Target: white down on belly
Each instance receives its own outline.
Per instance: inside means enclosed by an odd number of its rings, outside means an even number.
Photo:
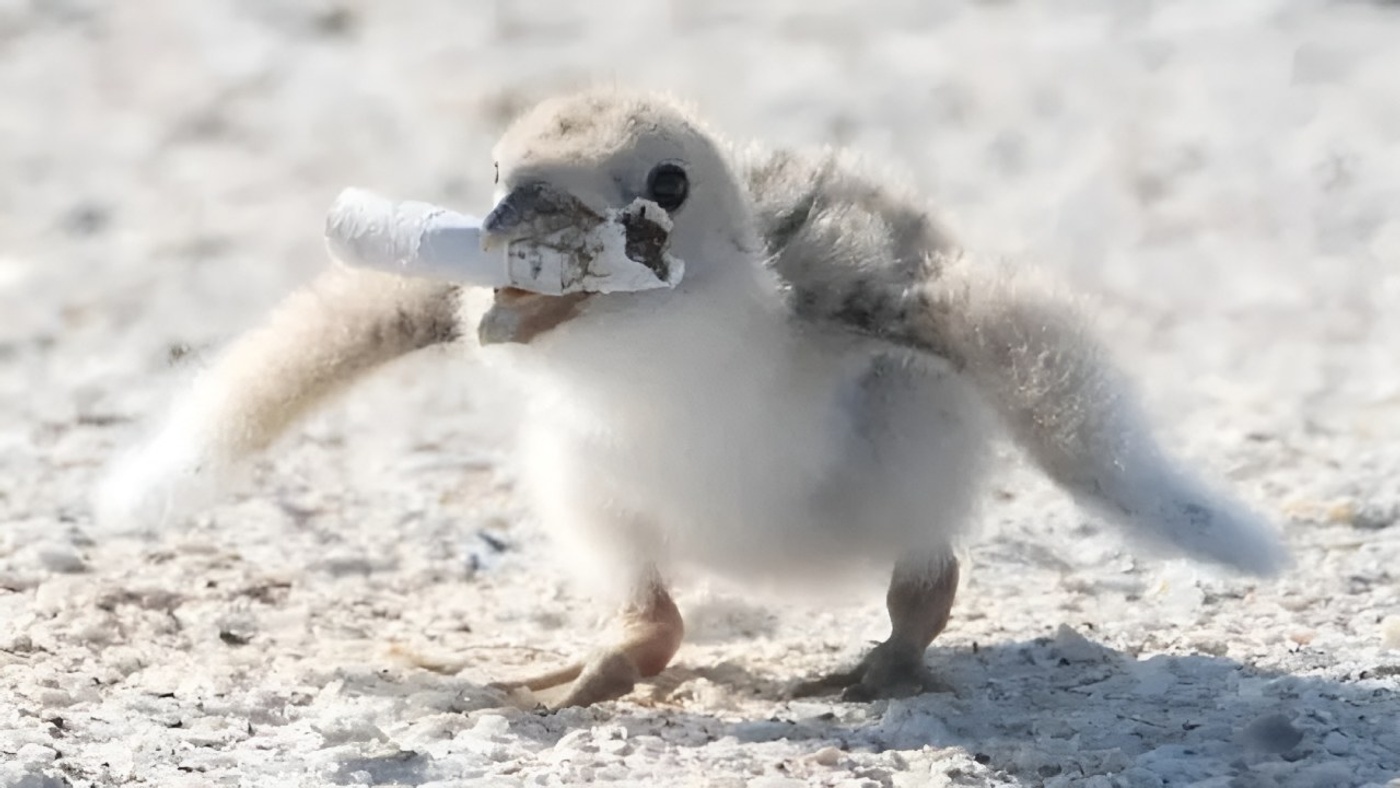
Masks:
[[[980,429],[970,395],[961,381],[931,366],[883,363],[888,380],[872,392],[868,376],[877,351],[869,343],[819,331],[789,318],[774,290],[735,280],[696,297],[684,284],[675,292],[596,297],[586,314],[525,347],[488,348],[488,354],[518,374],[529,403],[521,447],[521,475],[539,516],[563,543],[564,553],[617,558],[591,570],[607,573],[654,563],[697,563],[743,579],[822,574],[868,562],[883,567],[911,550],[944,544],[965,519],[974,474],[980,469]]]

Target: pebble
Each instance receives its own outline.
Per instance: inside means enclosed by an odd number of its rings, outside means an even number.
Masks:
[[[719,710],[728,708],[733,705],[732,693],[726,688],[702,677],[698,677],[685,682],[678,690],[679,696],[689,700],[693,706],[700,709]]]
[[[42,583],[37,587],[33,601],[35,612],[46,613],[62,611],[68,608],[73,602],[73,591],[71,583],[66,579],[54,578]]]
[[[26,591],[38,587],[42,582],[38,576],[24,575],[11,571],[0,571],[0,588],[8,589],[12,591]]]
[[[663,752],[666,748],[666,742],[661,737],[650,735],[631,736],[630,740],[634,747],[643,752],[656,753]]]
[[[611,782],[615,783],[623,781],[632,775],[630,771],[624,764],[609,764],[597,768],[593,776],[593,782]]]
[[[20,773],[0,771],[0,779],[5,779],[4,785],[8,788],[69,788],[72,784],[66,778],[44,774],[38,771],[20,772]]]
[[[618,739],[611,739],[600,742],[597,746],[599,752],[605,754],[616,756],[622,756],[631,753],[631,746],[627,741]]]
[[[1400,615],[1391,615],[1385,617],[1381,623],[1382,642],[1385,648],[1400,650]]]
[[[74,622],[73,633],[77,639],[92,646],[106,646],[114,642],[120,633],[111,616],[96,614],[92,614],[81,618]]]
[[[50,763],[57,759],[58,753],[54,748],[34,743],[28,743],[19,748],[16,757],[19,762],[28,765]]]
[[[816,718],[829,718],[828,715],[834,715],[837,710],[832,702],[817,702],[794,700],[786,704],[787,715],[792,719],[801,720]]]
[[[510,723],[504,716],[493,714],[483,714],[478,717],[472,729],[473,733],[480,736],[493,739],[504,735],[509,732]]]
[[[833,746],[828,746],[820,749],[810,755],[809,759],[816,764],[829,767],[835,766],[844,757],[845,753],[841,750]]]
[[[1289,718],[1281,713],[1270,713],[1257,718],[1244,727],[1242,734],[1244,742],[1247,746],[1265,752],[1279,754],[1292,749],[1300,743],[1303,737],[1303,731],[1294,726]]]
[[[43,706],[50,707],[66,707],[71,705],[75,702],[73,698],[69,693],[56,689],[48,689],[41,691],[38,695],[38,700]]]
[[[790,737],[796,728],[792,723],[779,720],[754,720],[737,723],[733,728],[732,733],[740,742],[757,743],[777,741]]]
[[[55,544],[39,547],[34,554],[40,564],[50,571],[69,574],[85,572],[88,568],[85,559],[70,545]]]
[[[331,746],[355,742],[380,741],[387,741],[388,737],[381,729],[366,719],[348,715],[343,717],[333,718],[322,722],[312,723],[311,728],[322,736],[327,746]]]
[[[558,740],[553,747],[557,750],[577,750],[589,752],[597,750],[591,745],[592,731],[585,729],[576,729],[567,733]]]
[[[1084,663],[1101,661],[1104,657],[1104,649],[1086,638],[1070,626],[1062,623],[1057,630],[1053,647],[1060,657],[1071,663]]]
[[[199,747],[221,747],[247,738],[249,734],[246,721],[216,716],[204,716],[185,720],[184,725],[178,732],[177,737],[186,743]]]
[[[1332,731],[1323,739],[1323,748],[1333,755],[1342,756],[1349,754],[1353,748],[1350,738],[1338,731]]]

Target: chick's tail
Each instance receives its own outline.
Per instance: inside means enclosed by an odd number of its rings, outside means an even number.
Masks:
[[[371,370],[414,350],[456,339],[456,286],[337,266],[280,304],[260,326],[237,338],[184,391],[154,435],[119,459],[101,481],[94,501],[98,522],[139,527],[156,526],[210,502],[247,459],[268,447],[300,419]]]

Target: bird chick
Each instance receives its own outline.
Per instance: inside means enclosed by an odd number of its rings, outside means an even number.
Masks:
[[[527,405],[521,436],[523,488],[538,516],[568,549],[580,549],[622,593],[619,634],[583,661],[519,684],[556,693],[555,705],[582,705],[618,697],[666,666],[683,640],[683,623],[666,585],[676,566],[689,563],[732,577],[769,579],[879,565],[889,572],[891,635],[855,667],[803,687],[868,699],[936,688],[922,658],[947,623],[959,579],[953,547],[968,529],[991,440],[1004,431],[1049,477],[1087,509],[1178,553],[1260,575],[1278,571],[1287,556],[1267,522],[1192,476],[1158,447],[1129,387],[1069,301],[1025,275],[1011,275],[960,251],[920,198],[835,151],[793,152],[730,145],[687,108],[665,97],[592,89],[546,101],[516,120],[494,149],[500,192],[482,230],[497,243],[528,239],[568,201],[600,215],[643,197],[668,212],[671,253],[687,266],[683,281],[669,290],[552,296],[500,290],[485,318],[468,313],[453,285],[338,269],[279,309],[263,327],[238,340],[197,384],[131,474],[110,478],[99,501],[108,516],[160,518],[192,488],[267,446],[300,416],[377,365],[413,350],[481,332],[484,357],[518,382]]]

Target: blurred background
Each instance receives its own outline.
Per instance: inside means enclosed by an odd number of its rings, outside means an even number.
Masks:
[[[130,374],[140,346],[169,339],[194,346],[217,340],[326,263],[318,234],[325,207],[349,183],[480,211],[488,200],[490,145],[510,117],[543,95],[598,81],[664,89],[694,99],[731,135],[786,144],[849,144],[905,173],[931,196],[969,247],[1052,267],[1125,312],[1128,350],[1185,319],[1213,326],[1203,339],[1240,322],[1270,339],[1240,357],[1215,342],[1188,343],[1196,396],[1213,385],[1272,385],[1271,376],[1303,376],[1302,389],[1364,400],[1400,392],[1395,370],[1379,381],[1354,369],[1380,357],[1334,358],[1330,343],[1354,345],[1395,329],[1400,248],[1400,59],[1392,4],[1311,0],[1224,0],[1209,5],[1141,0],[830,2],[689,1],[577,4],[536,1],[375,3],[350,1],[12,0],[0,6],[0,291],[5,313],[0,338],[19,349],[42,335],[124,351],[73,358],[93,375]]]
[[[968,248],[1053,271],[1097,302],[1110,344],[1136,376],[1170,443],[1288,525],[1307,577],[1291,588],[1317,594],[1313,627],[1336,621],[1336,648],[1373,648],[1380,606],[1397,604],[1380,535],[1400,510],[1400,6],[1360,0],[981,0],[644,0],[613,2],[411,0],[0,0],[0,575],[0,612],[57,650],[83,642],[93,600],[114,583],[180,589],[189,633],[253,632],[272,653],[290,648],[325,663],[398,635],[425,638],[449,652],[497,631],[567,653],[579,644],[581,606],[521,532],[504,449],[514,399],[471,362],[433,354],[399,364],[309,424],[262,464],[253,490],[153,546],[122,546],[93,537],[87,491],[115,450],[135,439],[202,359],[326,265],[321,222],[334,194],[350,184],[481,213],[491,192],[491,143],[516,113],[549,94],[597,81],[666,90],[693,100],[730,136],[784,145],[849,145],[907,176],[931,198]],[[960,638],[1032,638],[1065,610],[1109,612],[1121,627],[1102,636],[1115,645],[1176,642],[1162,618],[1134,603],[1156,581],[1036,479],[1012,476],[974,554],[983,568],[965,582],[996,610],[997,626],[962,611]],[[283,576],[294,604],[269,613],[197,588],[221,571],[245,580]],[[877,592],[851,625],[833,617],[811,619],[834,650],[883,634]],[[696,635],[769,632],[767,612],[697,616]],[[521,549],[514,571],[479,579],[484,531]],[[1190,629],[1207,594],[1188,580],[1161,615]],[[191,634],[158,647],[205,661],[225,645]],[[132,620],[124,637],[166,643],[159,626]],[[1255,621],[1292,615],[1280,607],[1248,611]],[[72,682],[77,656],[51,680]]]

